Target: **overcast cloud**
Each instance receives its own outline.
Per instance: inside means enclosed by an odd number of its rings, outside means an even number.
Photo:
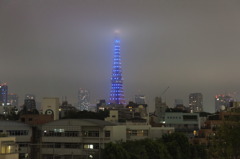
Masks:
[[[90,89],[92,104],[98,99],[108,99],[109,94],[113,49],[113,31],[118,28],[121,32],[121,51],[123,67],[124,85],[126,100],[132,100],[135,94],[146,94],[151,111],[154,109],[154,97],[160,95],[169,85],[169,89],[165,94],[168,105],[172,106],[174,99],[184,99],[184,105],[188,105],[188,93],[200,92],[204,95],[204,110],[214,112],[214,94],[233,93],[239,100],[240,62],[240,1],[236,0],[120,0],[28,0],[21,1],[8,0],[0,0],[0,81],[8,83],[10,92],[17,93],[20,97],[20,102],[23,103],[23,98],[26,93],[34,93],[40,101],[43,96],[67,96],[70,103],[76,103],[78,87]]]

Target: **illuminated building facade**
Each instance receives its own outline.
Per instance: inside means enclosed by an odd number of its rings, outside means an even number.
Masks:
[[[36,103],[34,99],[25,99],[24,102],[24,106],[27,111],[34,111],[32,110],[36,109]]]
[[[2,83],[1,85],[0,83],[0,104],[3,105],[7,105],[8,99],[8,87],[6,83]]]
[[[202,93],[191,93],[189,96],[189,104],[190,112],[202,112],[203,110],[203,97]]]
[[[87,110],[88,112],[90,103],[90,98],[89,91],[85,89],[80,88],[78,91],[78,109],[81,111]]]
[[[114,52],[113,65],[111,81],[111,87],[109,103],[111,104],[118,105],[124,105],[125,103],[124,93],[123,88],[123,84],[122,71],[121,64],[120,47],[120,40],[117,36],[114,41]]]
[[[233,97],[226,95],[216,95],[215,98],[215,109],[216,113],[218,111],[222,111],[227,110],[227,108],[231,107],[231,104],[233,104]]]

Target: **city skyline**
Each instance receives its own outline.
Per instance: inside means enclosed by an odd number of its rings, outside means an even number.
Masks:
[[[234,94],[239,101],[239,83],[240,75],[238,74],[240,51],[239,41],[240,33],[239,28],[240,2],[236,1],[215,0],[211,1],[206,0],[198,1],[172,1],[160,0],[140,1],[136,0],[126,1],[95,0],[91,1],[58,0],[48,1],[25,1],[1,0],[0,5],[0,36],[0,49],[1,57],[0,62],[1,82],[8,82],[8,92],[18,94],[20,105],[26,93],[34,93],[40,101],[44,97],[58,97],[67,96],[70,103],[77,103],[77,90],[82,87],[88,89],[91,93],[91,104],[100,99],[108,99],[111,86],[110,80],[112,65],[112,47],[113,33],[115,29],[121,30],[121,54],[123,62],[124,89],[126,101],[134,101],[134,94],[144,94],[151,110],[154,110],[154,98],[160,95],[168,85],[170,88],[164,95],[168,105],[173,107],[174,99],[184,99],[184,105],[188,105],[188,95],[192,92],[200,92],[204,95],[203,110],[215,112],[214,98],[216,94]]]

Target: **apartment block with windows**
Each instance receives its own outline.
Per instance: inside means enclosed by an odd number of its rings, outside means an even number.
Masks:
[[[27,155],[31,153],[29,146],[30,143],[32,143],[32,129],[29,125],[19,122],[14,121],[0,120],[0,133],[3,134],[4,134],[10,137],[15,137],[16,139],[16,143],[18,144],[19,148],[19,158],[25,158],[25,156],[29,156]]]

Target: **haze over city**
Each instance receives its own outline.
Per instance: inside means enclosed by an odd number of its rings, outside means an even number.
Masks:
[[[19,101],[22,102],[26,93],[36,94],[38,100],[46,96],[60,97],[67,96],[70,103],[76,103],[78,87],[90,90],[91,102],[95,104],[98,99],[108,99],[111,85],[110,81],[112,68],[114,30],[120,30],[121,40],[121,50],[125,97],[127,101],[132,100],[135,94],[142,94],[146,95],[150,110],[154,110],[154,97],[159,96],[169,86],[168,90],[164,95],[169,106],[173,106],[174,99],[184,99],[184,105],[188,106],[188,97],[189,93],[201,92],[203,96],[204,111],[214,112],[214,95],[232,93],[239,100],[239,85],[240,75],[238,70],[239,66],[240,50],[240,23],[239,19],[240,11],[240,1],[228,0],[207,0],[195,1],[185,0],[181,1],[177,0],[172,1],[162,0],[132,0],[128,1],[96,0],[50,0],[36,1],[28,0],[22,1],[0,0],[0,62],[1,82],[8,82],[9,92],[17,93],[20,97]]]

